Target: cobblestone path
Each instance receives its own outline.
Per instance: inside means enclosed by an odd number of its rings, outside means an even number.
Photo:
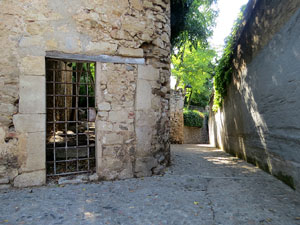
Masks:
[[[4,190],[0,191],[0,224],[37,224],[41,225],[56,224],[126,224],[130,225],[171,224],[201,224],[205,225],[226,224],[242,225],[249,224],[295,225],[300,224],[300,195],[278,180],[253,166],[216,149],[207,146],[187,145],[173,145],[172,150],[172,165],[164,176],[160,176],[111,182],[104,182],[88,184],[57,186],[48,186],[36,188]]]

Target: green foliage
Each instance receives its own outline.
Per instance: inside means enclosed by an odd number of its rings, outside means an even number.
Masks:
[[[183,113],[184,117],[184,124],[185,126],[196,127],[202,127],[203,124],[204,114],[196,110],[189,110],[185,108]]]
[[[232,67],[233,53],[237,37],[237,32],[240,28],[243,20],[244,18],[244,11],[246,7],[247,6],[243,6],[237,20],[236,20],[231,33],[226,39],[225,42],[225,46],[223,54],[216,68],[216,70],[214,78],[214,91],[215,89],[214,97],[214,101],[213,110],[216,111],[221,107],[225,96],[226,96],[227,92],[227,88],[231,81],[232,77]]]
[[[216,56],[216,52],[212,49],[204,47],[202,47],[199,43],[197,48],[189,47],[188,43],[183,46],[183,54],[180,58],[174,55],[172,57],[172,63],[173,67],[172,70],[172,74],[176,79],[179,87],[183,88],[187,85],[192,85],[192,95],[187,94],[188,102],[191,96],[191,102],[196,105],[204,107],[207,105],[212,89],[212,75],[214,71],[214,66],[212,62]]]
[[[82,72],[80,73],[73,73],[73,82],[75,82],[79,75],[80,81],[78,82],[82,85],[79,85],[79,92],[78,94],[82,96],[86,96],[88,94],[89,96],[95,96],[95,92],[94,88],[95,82],[95,63],[72,63],[73,70],[77,70]],[[79,97],[79,101],[78,105],[81,107],[87,107],[87,97]],[[94,97],[90,97],[88,104],[92,108],[95,104],[95,99]],[[91,84],[89,85],[84,85],[86,84]]]
[[[209,103],[210,98],[212,90],[212,82],[210,78],[204,86],[205,87],[205,91],[199,93],[197,92],[193,92],[191,96],[191,98],[190,105],[197,106],[205,108]],[[189,100],[189,95],[186,99],[186,102],[190,101]]]
[[[212,8],[212,4],[217,2],[217,0],[171,0],[171,31],[172,57],[172,63],[174,67],[172,70],[172,75],[176,78],[177,82],[176,88],[179,87],[183,88],[187,85],[192,85],[192,90],[191,95],[187,95],[187,98],[190,98],[192,103],[203,107],[207,104],[212,88],[212,74],[214,66],[211,62],[216,55],[215,51],[208,47],[207,40],[212,34],[212,30],[215,24],[215,19],[217,15],[217,11]]]
[[[203,46],[207,44],[207,38],[212,35],[212,29],[215,23],[217,12],[211,8],[212,3],[216,2],[218,0],[171,0],[171,41],[173,53],[175,49],[180,52],[180,48],[188,42],[195,47],[200,43]]]

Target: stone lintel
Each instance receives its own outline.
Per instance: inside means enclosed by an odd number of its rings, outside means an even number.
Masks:
[[[46,53],[46,57],[50,58],[65,59],[73,60],[86,61],[98,62],[107,63],[112,63],[131,64],[145,64],[145,59],[143,58],[133,58],[116,56],[102,55],[92,55],[74,54],[64,53],[56,51],[47,51]]]

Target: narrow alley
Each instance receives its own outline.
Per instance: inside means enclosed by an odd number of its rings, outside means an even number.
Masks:
[[[292,225],[300,224],[300,195],[277,179],[250,164],[229,155],[217,149],[203,145],[172,145],[172,166],[167,169],[166,175],[132,179],[85,184],[58,186],[51,185],[34,188],[0,190],[0,224],[84,224],[195,224],[212,225],[216,224],[229,225],[253,224]]]

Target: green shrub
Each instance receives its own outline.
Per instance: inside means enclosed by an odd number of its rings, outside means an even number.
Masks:
[[[185,126],[194,127],[199,127],[201,128],[203,124],[204,114],[196,110],[190,110],[184,109],[183,116],[184,114],[184,124]]]

